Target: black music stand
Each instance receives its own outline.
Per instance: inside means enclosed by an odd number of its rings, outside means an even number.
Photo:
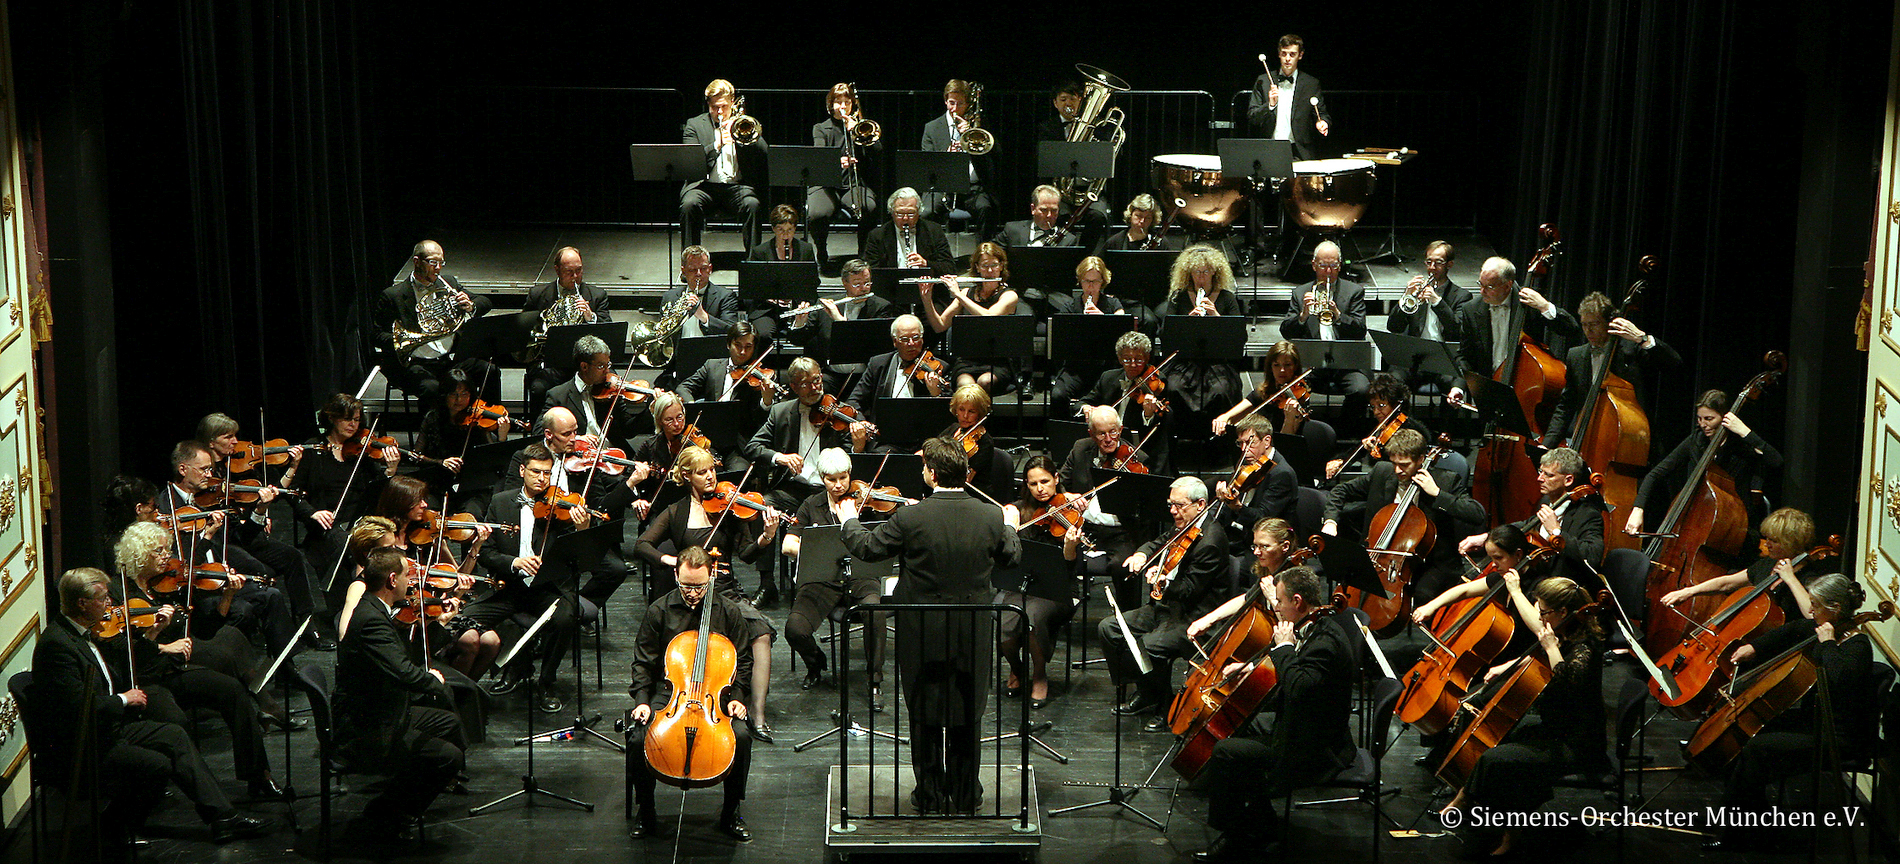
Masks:
[[[1324,478],[1325,465],[1332,454],[1315,452],[1308,438],[1302,434],[1276,431],[1271,434],[1273,448],[1293,466],[1299,484],[1305,486],[1318,486]]]
[[[716,401],[697,400],[684,405],[685,419],[702,434],[714,442],[723,441],[749,440],[752,429],[745,429],[746,404],[735,400]]]
[[[638,181],[684,183],[707,179],[708,168],[706,155],[700,144],[630,144],[629,148],[633,180]],[[674,260],[673,232],[668,230],[667,260]]]
[[[904,497],[923,499],[930,491],[921,476],[922,456],[912,453],[851,453],[852,477],[874,483],[879,486],[889,486],[897,488]],[[801,548],[804,541],[801,533]]]
[[[1473,396],[1472,401],[1486,421],[1522,437],[1527,455],[1540,445],[1538,437],[1532,433],[1529,419],[1526,415],[1515,391],[1509,386],[1477,372],[1471,372],[1466,375],[1467,388]]]
[[[1372,596],[1383,598],[1390,596],[1377,576],[1375,567],[1367,550],[1365,539],[1352,527],[1344,523],[1338,523],[1339,536],[1323,538],[1325,547],[1316,556],[1326,576],[1337,585],[1359,589]]]
[[[1121,481],[1100,490],[1097,496],[1100,509],[1121,519],[1124,530],[1138,535],[1144,533],[1138,526],[1155,524],[1168,517],[1167,492],[1175,477],[1150,473],[1146,474],[1098,468],[1093,472],[1098,485],[1114,477]]]
[[[960,358],[985,359],[1032,359],[1037,317],[1014,314],[993,316],[959,316],[950,331],[953,353]]]
[[[593,804],[559,794],[539,786],[534,767],[534,714],[539,701],[536,693],[539,674],[532,674],[527,677],[529,688],[526,712],[528,716],[526,728],[530,735],[526,740],[528,748],[528,771],[521,776],[522,788],[487,803],[469,808],[468,815],[472,817],[519,797],[524,798],[526,806],[533,807],[539,795],[578,806],[591,813],[594,809]],[[548,623],[561,601],[556,597],[501,660],[501,664],[510,664],[524,647],[530,644],[538,633]]]
[[[895,185],[899,188],[907,186],[924,193],[952,194],[969,192],[973,187],[970,179],[972,154],[956,152],[899,150],[895,155]]]
[[[619,544],[624,532],[624,520],[613,520],[549,540],[542,554],[542,563],[531,584],[538,587],[545,583],[553,587],[562,599],[573,596],[572,611],[577,625],[581,617],[580,599],[577,592],[580,574],[593,568],[601,562],[607,550]],[[580,659],[580,642],[577,638],[573,646],[576,681],[576,713],[571,726],[515,739],[516,746],[537,739],[552,741],[562,734],[577,737],[585,733],[624,753],[624,745],[592,728],[603,719],[598,712],[588,718],[584,708],[584,684]]]
[[[1162,249],[1158,250],[1108,250],[1101,253],[1105,265],[1113,275],[1112,293],[1121,298],[1133,298],[1150,309],[1160,309],[1166,304],[1172,265],[1179,256],[1179,251]]]
[[[539,311],[494,313],[470,319],[454,332],[453,354],[460,357],[507,358],[512,363],[512,355],[530,344],[532,332],[539,326]]]
[[[1292,141],[1264,138],[1228,138],[1216,142],[1223,177],[1232,178],[1246,177],[1252,182],[1248,197],[1249,223],[1263,230],[1263,196],[1268,202],[1275,203],[1274,196],[1262,194],[1279,188],[1280,182],[1294,176],[1293,164],[1296,158]],[[1275,236],[1284,236],[1287,229],[1283,210],[1275,205]],[[1259,266],[1252,269],[1257,291]],[[1277,246],[1272,255],[1277,262]]]
[[[544,362],[551,366],[566,369],[571,358],[574,343],[584,336],[595,336],[602,339],[608,346],[612,359],[616,365],[622,364],[628,359],[627,340],[628,321],[557,326],[549,328],[542,355]]]
[[[463,470],[459,474],[459,484],[469,484],[479,477],[491,480],[490,486],[506,481],[502,474],[517,453],[529,444],[542,441],[541,435],[525,434],[504,441],[481,445],[470,448],[464,462]]]
[[[840,153],[837,147],[803,146],[773,144],[767,152],[768,176],[772,187],[833,187],[842,185],[842,176],[839,164]]]
[[[1084,141],[1041,141],[1037,143],[1036,175],[1075,181],[1080,179],[1111,178],[1115,177],[1115,149],[1112,142],[1088,140]]]
[[[873,356],[894,351],[890,334],[893,318],[872,318],[870,319],[842,320],[832,320],[828,362],[833,365],[842,364],[866,364]]]
[[[1374,342],[1367,340],[1338,339],[1334,340],[1304,339],[1289,340],[1297,347],[1303,367],[1307,369],[1361,370],[1377,368],[1373,361]]]
[[[1054,456],[1065,458],[1076,441],[1089,437],[1088,423],[1082,420],[1050,418],[1044,424],[1047,440],[1046,451]]]
[[[1247,338],[1247,318],[1243,316],[1205,316],[1169,315],[1164,317],[1160,337],[1167,353],[1180,352],[1182,359],[1229,362],[1243,357]]]
[[[669,364],[676,376],[675,385],[689,376],[707,360],[728,356],[726,335],[708,335],[696,337],[687,337],[682,335],[675,338],[673,355]]]
[[[1123,334],[1138,329],[1139,319],[1132,315],[1082,314],[1055,314],[1049,318],[1048,357],[1053,360],[1065,360],[1082,362],[1119,363],[1114,347],[1116,342]]]
[[[801,529],[795,586],[811,583],[835,583],[848,585],[850,579],[864,577],[877,578],[881,593],[884,579],[895,572],[897,558],[875,563],[862,562],[852,558],[841,539],[842,527],[837,525],[805,527]],[[849,730],[855,734],[867,733],[895,743],[908,744],[908,739],[891,732],[865,727],[853,720],[849,714],[834,710],[832,716],[834,727],[794,745],[793,752],[801,752],[832,736]],[[847,675],[850,661],[848,656],[840,658],[837,675]],[[844,626],[853,627],[847,619]]]
[[[1090,250],[1080,246],[1046,247],[1010,246],[1008,250],[1011,286],[1022,292],[1032,288],[1045,294],[1070,291],[1076,286],[1075,270],[1082,260],[1090,254]]]
[[[1381,357],[1381,368],[1387,370],[1403,370],[1414,378],[1422,374],[1438,375],[1454,379],[1459,375],[1459,369],[1453,344],[1404,334],[1368,329],[1368,335],[1378,347]]]
[[[949,407],[951,399],[947,397],[881,398],[877,400],[877,415],[875,421],[881,442],[908,448],[936,435],[953,422]]]
[[[764,301],[779,300],[816,304],[820,276],[818,261],[745,261],[737,265],[738,291],[741,301],[756,306]]]

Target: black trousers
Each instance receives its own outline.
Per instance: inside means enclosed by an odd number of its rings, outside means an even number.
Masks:
[[[222,672],[196,666],[188,666],[182,670],[146,685],[148,703],[141,715],[146,719],[175,724],[189,729],[188,709],[203,708],[211,710],[223,719],[231,735],[235,774],[239,780],[259,780],[270,771],[265,749],[265,739],[255,700],[241,681]]]
[[[824,187],[808,187],[806,202],[807,229],[821,266],[825,265],[828,254],[827,240],[831,225],[839,212],[851,211],[856,220],[858,245],[861,254],[870,230],[880,223],[880,206],[873,192],[860,184],[849,189]]]
[[[461,368],[473,388],[479,388],[478,396],[492,403],[499,401],[501,392],[498,367],[483,358],[452,359],[452,356],[426,359],[412,356],[405,358],[379,351],[374,355],[390,384],[407,394],[428,403],[441,392],[441,383],[451,368]]]
[[[798,587],[786,624],[786,637],[792,648],[804,659],[811,670],[823,669],[827,664],[826,655],[814,637],[815,629],[835,608],[855,604],[878,604],[881,599],[880,587],[865,580],[865,584],[854,585],[849,594],[841,584],[812,582]],[[886,633],[885,613],[871,612],[866,615],[864,643],[870,686],[881,686]]]
[[[973,187],[971,192],[957,194],[953,196],[937,193],[926,193],[922,196],[920,215],[941,222],[946,221],[950,212],[955,209],[962,209],[970,214],[974,232],[980,240],[987,240],[993,236],[997,224],[994,219],[995,205],[993,197],[979,187]]]
[[[135,825],[141,822],[163,790],[164,780],[169,779],[193,802],[200,817],[207,822],[232,815],[234,811],[231,801],[183,728],[175,724],[150,720],[136,720],[120,724],[117,739],[107,750],[101,765],[101,776],[117,795],[128,795],[142,802],[149,797],[149,803],[131,804],[127,813]]]
[[[514,620],[519,615],[528,618],[527,626],[537,619],[558,596],[560,601],[548,623],[541,629],[541,670],[537,686],[544,689],[552,686],[558,679],[563,661],[576,644],[578,622],[575,615],[576,604],[574,595],[558,595],[550,591],[527,590],[498,592],[469,606],[465,613],[488,629],[498,629],[502,622]],[[516,661],[517,668],[532,662],[530,653],[524,651]],[[511,641],[521,634],[503,637]]]
[[[752,186],[741,184],[716,183],[707,180],[693,188],[681,191],[680,214],[684,244],[690,246],[702,244],[706,210],[714,208],[733,213],[741,223],[744,249],[749,249],[758,244],[760,239],[759,210],[761,201]]]
[[[735,815],[745,797],[752,746],[749,722],[732,722],[736,748],[733,762],[722,780],[723,794],[721,817]],[[655,807],[656,777],[644,755],[643,743],[648,729],[647,723],[630,726],[627,739],[628,769],[635,791],[635,801],[640,814],[651,814]]]
[[[1172,694],[1170,670],[1175,659],[1190,656],[1195,648],[1187,635],[1188,621],[1182,620],[1166,607],[1151,603],[1126,614],[1128,632],[1133,634],[1138,647],[1151,664],[1151,672],[1140,675],[1137,663],[1128,649],[1121,624],[1111,614],[1100,622],[1099,636],[1114,679],[1119,683],[1134,681],[1143,697],[1151,701],[1167,702]]]
[[[243,633],[263,638],[273,657],[287,646],[295,629],[287,596],[276,588],[248,582],[233,596],[227,616],[219,616],[216,610],[221,604],[221,592],[195,591],[191,624],[192,636],[200,638],[210,638],[223,626],[233,627]]]
[[[307,557],[297,548],[262,533],[242,544],[242,548],[264,565],[274,574],[276,587],[285,594],[294,625],[306,617],[328,608],[315,581],[313,570]]]
[[[573,377],[572,373],[566,373],[550,367],[543,361],[537,361],[527,365],[524,374],[524,388],[526,395],[526,412],[520,416],[534,420],[539,418],[546,405],[546,394],[548,390]]]
[[[971,812],[977,808],[983,798],[983,788],[979,779],[980,759],[980,727],[975,723],[947,726],[920,721],[913,711],[909,725],[913,771],[916,781],[913,802],[921,811]]]
[[[396,814],[412,818],[421,816],[464,769],[467,743],[456,713],[439,708],[411,706],[404,724],[384,757],[390,778],[383,790],[365,809],[366,814]]]

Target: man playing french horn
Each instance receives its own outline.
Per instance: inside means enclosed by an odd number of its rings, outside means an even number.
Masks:
[[[411,273],[380,292],[372,308],[372,333],[377,361],[391,385],[427,402],[440,392],[440,380],[452,366],[464,369],[471,381],[486,381],[482,397],[499,400],[499,381],[494,378],[494,366],[481,358],[454,359],[454,335],[465,322],[486,314],[493,306],[486,298],[468,295],[456,279],[442,272],[447,260],[443,249],[435,240],[423,240],[412,248]]]
[[[583,281],[583,261],[578,249],[568,246],[556,251],[556,279],[536,286],[529,291],[523,308],[525,312],[539,313],[533,344],[535,358],[528,364],[525,376],[528,409],[523,416],[539,416],[549,389],[571,376],[568,370],[552,368],[541,349],[550,327],[612,322],[609,296],[605,290]],[[554,358],[557,365],[567,358]]]

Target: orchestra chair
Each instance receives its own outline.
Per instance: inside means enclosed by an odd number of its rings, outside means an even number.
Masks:
[[[380,776],[378,772],[364,769],[370,766],[344,764],[339,758],[336,747],[334,719],[328,675],[320,664],[307,663],[296,667],[296,684],[309,700],[318,747],[318,758],[320,815],[319,832],[320,858],[329,860],[333,785],[335,794],[344,794],[348,792],[339,779],[348,774]],[[416,836],[419,846],[427,848],[426,823],[418,820]]]
[[[1304,545],[1305,539],[1320,533],[1324,520],[1324,509],[1328,496],[1326,492],[1315,487],[1304,485],[1296,487],[1296,502],[1292,521],[1298,543]]]
[[[1374,816],[1370,821],[1374,861],[1378,861],[1380,854],[1380,836],[1384,833],[1381,818],[1396,828],[1405,827],[1383,812],[1385,799],[1399,794],[1402,789],[1383,787],[1382,762],[1393,739],[1389,729],[1403,688],[1399,679],[1380,677],[1372,682],[1370,688],[1371,714],[1362,725],[1362,735],[1352,763],[1325,780],[1288,791],[1285,818],[1290,822],[1293,809],[1356,801],[1369,805]],[[1303,789],[1350,790],[1353,796],[1294,803],[1294,794]]]
[[[1469,459],[1462,453],[1454,449],[1448,449],[1437,461],[1436,466],[1453,474],[1464,480],[1468,490],[1471,480],[1471,469]]]
[[[68,771],[53,768],[50,760],[42,759],[33,742],[47,740],[49,724],[56,720],[45,716],[32,698],[33,671],[18,672],[8,679],[7,688],[18,709],[26,737],[26,751],[31,761],[31,783],[29,790],[31,860],[37,864],[48,830],[48,812],[53,794],[61,798],[61,828],[67,838],[78,837],[82,843],[90,843],[94,858],[105,858],[105,830],[95,816],[89,828],[77,833],[71,819],[75,810],[90,814],[102,813],[110,800],[91,784],[71,783]],[[129,860],[134,858],[133,835],[128,830],[122,837],[127,846],[122,856]],[[78,850],[62,850],[80,854]]]
[[[579,614],[577,618],[576,641],[574,646],[577,688],[582,680],[580,650],[590,629],[594,645],[596,658],[596,690],[604,689],[604,680],[602,654],[602,628],[603,610],[585,597],[579,599]],[[510,620],[524,632],[533,626],[539,616],[539,612],[523,611],[515,614]],[[539,663],[534,666],[535,674],[539,674]],[[561,601],[564,605],[571,603],[564,597]]]

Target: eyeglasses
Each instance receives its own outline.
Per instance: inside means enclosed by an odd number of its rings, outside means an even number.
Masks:
[[[1179,502],[1170,500],[1167,505],[1170,510],[1178,509],[1182,509],[1192,505],[1192,504],[1196,502],[1184,501]]]
[[[907,335],[895,337],[898,343],[907,345],[914,344],[918,344],[922,342],[923,338],[921,334],[915,335]]]
[[[445,258],[434,257],[436,258],[428,258],[420,259],[423,264],[439,268],[445,266],[446,262]]]
[[[706,593],[710,587],[710,583],[678,583],[678,588],[683,595],[698,595]]]

